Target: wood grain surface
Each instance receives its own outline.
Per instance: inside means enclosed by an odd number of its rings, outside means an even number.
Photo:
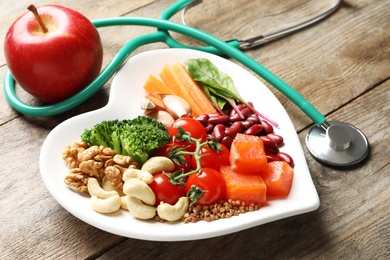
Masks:
[[[1,146],[0,183],[1,196],[0,207],[0,259],[210,259],[214,258],[243,259],[390,259],[390,151],[389,147],[390,139],[390,0],[345,0],[335,13],[326,19],[295,34],[246,52],[297,90],[329,119],[347,122],[361,129],[368,138],[371,149],[369,157],[357,166],[345,168],[335,168],[320,164],[311,157],[305,145],[305,137],[312,123],[299,108],[274,88],[266,83],[281,102],[289,114],[298,133],[321,204],[318,210],[270,223],[232,234],[203,240],[179,242],[159,242],[138,240],[115,235],[102,231],[79,220],[59,205],[46,189],[40,176],[38,160],[41,146],[47,135],[56,125],[75,115],[102,107],[107,103],[111,81],[107,82],[101,90],[83,104],[65,113],[49,117],[33,117],[22,115],[11,108],[1,90],[0,95],[0,142]],[[204,0],[202,4],[189,10],[186,17],[187,23],[226,40],[233,38],[247,39],[260,34],[266,34],[293,24],[314,15],[333,4],[335,0],[253,1]],[[35,5],[50,3],[60,4],[77,10],[92,19],[120,16],[139,16],[156,17],[174,1],[170,0],[148,0],[128,1],[110,0],[92,1],[58,0],[54,1],[36,0]],[[104,66],[108,63],[125,42],[137,36],[154,31],[153,27],[122,27],[99,29],[104,47]],[[11,23],[25,11],[30,1],[0,2],[0,45],[2,49],[5,35]],[[41,104],[17,86],[15,91],[22,100],[31,104]],[[133,54],[153,49],[167,48],[163,43],[157,43],[142,47]],[[0,57],[0,79],[2,83],[7,68],[2,51]],[[173,34],[175,38],[187,44],[202,45],[185,36]],[[180,22],[180,15],[175,15],[172,20]]]

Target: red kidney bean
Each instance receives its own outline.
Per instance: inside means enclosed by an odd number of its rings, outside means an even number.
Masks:
[[[212,124],[207,124],[205,127],[206,132],[208,133],[212,133],[213,129],[214,129],[214,125]]]
[[[229,137],[230,136],[226,136],[222,139],[221,143],[226,146],[230,151],[231,147],[231,146],[233,142],[233,138]]]
[[[261,140],[262,139],[264,146],[271,147],[277,147],[277,143],[271,138],[267,136],[260,136]]]
[[[273,133],[274,129],[273,131],[273,126],[271,124],[264,120],[262,120],[261,123],[263,126],[265,133],[268,134]]]
[[[234,122],[231,126],[226,128],[225,133],[228,136],[232,138],[233,138],[238,134],[236,133],[241,133],[244,129],[243,123],[240,121],[236,121],[238,122]]]
[[[266,135],[275,141],[278,145],[283,143],[284,139],[283,141],[283,137],[274,133],[269,133],[271,134]]]
[[[244,120],[246,121],[241,121],[245,129],[247,129],[253,125],[254,125],[254,122],[252,121]]]
[[[247,118],[250,114],[251,116],[251,112],[249,108],[245,107],[244,108],[240,110],[244,117]]]
[[[277,155],[270,154],[266,154],[266,157],[268,162],[279,161],[280,159],[275,156]]]
[[[208,120],[208,123],[213,124],[224,124],[228,122],[229,120],[229,116],[220,114],[221,115],[215,116],[210,116]]]
[[[257,135],[263,130],[263,126],[259,124],[255,124],[253,125],[244,131],[244,134],[253,135]]]
[[[276,156],[276,154],[280,153],[279,152],[279,148],[278,147],[274,147],[264,146],[265,153],[268,154],[272,154]]]
[[[209,117],[209,115],[206,114],[202,115],[201,115],[193,118],[200,122],[203,126],[207,126]]]
[[[280,152],[276,154],[276,157],[280,159],[281,161],[285,161],[287,163],[292,167],[294,166],[294,163],[292,157],[286,153],[282,152]]]
[[[216,113],[211,113],[207,115],[210,117],[216,117],[222,115],[220,112],[214,112]]]
[[[260,124],[261,122],[258,116],[254,114],[249,115],[246,119],[247,121],[251,121],[255,124]]]
[[[221,142],[223,138],[225,135],[225,129],[226,127],[222,124],[217,124],[216,126],[215,124],[212,134],[214,136],[217,141],[217,142]]]
[[[239,114],[237,113],[235,113],[235,114],[229,117],[229,120],[232,122],[240,121],[243,120]]]

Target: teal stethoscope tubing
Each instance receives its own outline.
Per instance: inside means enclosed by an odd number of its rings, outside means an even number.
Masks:
[[[260,64],[238,49],[238,42],[233,41],[228,43],[221,40],[207,33],[195,28],[168,21],[171,16],[179,10],[185,7],[191,1],[186,0],[177,2],[164,11],[160,19],[141,17],[120,17],[101,19],[92,21],[97,28],[101,27],[131,25],[136,25],[153,27],[158,28],[157,32],[137,37],[126,43],[111,61],[90,84],[78,93],[66,100],[55,104],[37,107],[23,103],[16,95],[14,86],[15,81],[8,69],[5,76],[4,86],[5,94],[10,104],[18,111],[24,114],[32,116],[52,116],[66,111],[84,102],[99,90],[114,74],[133,51],[139,47],[148,44],[158,42],[165,42],[169,47],[199,49],[213,53],[224,54],[235,59],[254,72],[275,87],[297,105],[313,122],[319,126],[325,122],[326,118],[311,104],[296,91],[286,83]],[[168,31],[172,31],[186,35],[210,45],[209,47],[205,47],[196,48],[180,44],[169,35]]]

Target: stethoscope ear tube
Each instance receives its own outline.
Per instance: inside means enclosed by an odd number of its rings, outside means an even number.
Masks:
[[[260,35],[244,40],[230,40],[233,41],[238,41],[240,49],[245,50],[260,46],[276,40],[291,34],[308,27],[318,22],[327,17],[333,13],[338,9],[341,4],[342,0],[337,0],[333,5],[323,12],[307,20],[289,27],[273,32],[266,34]],[[202,0],[194,0],[183,9],[181,19],[182,17],[182,23],[186,26],[186,21],[185,17],[186,11],[195,6],[202,3]]]

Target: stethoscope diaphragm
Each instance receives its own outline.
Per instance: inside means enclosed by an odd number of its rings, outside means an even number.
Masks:
[[[325,164],[341,167],[344,166],[351,166],[360,162],[366,158],[369,152],[369,144],[367,139],[363,132],[351,125],[346,123],[334,121],[326,122],[325,127],[313,126],[309,131],[306,137],[306,143],[309,151],[315,159]]]

